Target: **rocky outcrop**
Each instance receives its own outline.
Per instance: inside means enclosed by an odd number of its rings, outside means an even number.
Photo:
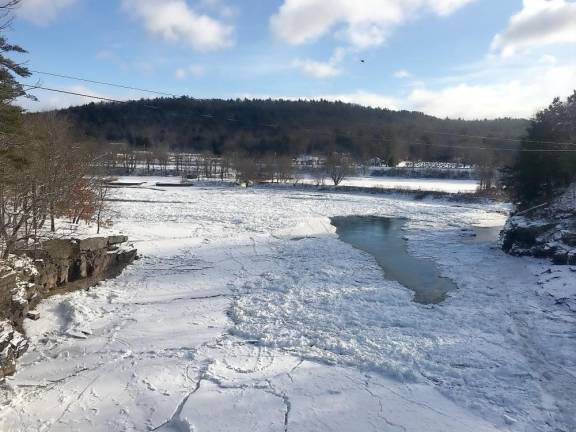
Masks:
[[[510,217],[502,233],[502,248],[508,253],[518,256],[531,256],[543,258],[549,258],[557,265],[576,265],[576,209],[575,205],[576,199],[576,185],[551,204],[539,206],[517,214]]]
[[[15,373],[16,359],[22,355],[28,349],[28,342],[26,338],[12,326],[11,322],[5,321],[0,321],[0,378]]]
[[[46,241],[36,248],[24,251],[20,256],[11,256],[0,268],[0,378],[13,372],[15,361],[27,348],[27,342],[23,335],[23,323],[25,318],[38,319],[38,313],[33,310],[41,300],[53,294],[88,288],[103,280],[117,276],[123,269],[137,258],[137,250],[127,243],[127,236],[115,236],[68,239],[52,239]]]

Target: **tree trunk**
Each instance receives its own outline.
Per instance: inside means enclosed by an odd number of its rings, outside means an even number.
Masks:
[[[55,232],[56,231],[55,226],[55,221],[53,204],[50,204],[50,230],[51,232]]]

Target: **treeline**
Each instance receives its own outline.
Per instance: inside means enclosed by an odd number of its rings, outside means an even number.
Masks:
[[[471,162],[485,159],[488,153],[477,148],[515,147],[514,142],[505,140],[522,137],[529,123],[524,120],[508,119],[473,121],[440,119],[417,112],[376,109],[338,102],[318,101],[254,100],[204,100],[182,97],[134,101],[122,103],[95,103],[67,109],[62,112],[75,122],[86,135],[102,143],[124,142],[134,149],[147,151],[208,152],[217,155],[236,153],[258,156],[270,154],[287,155],[344,153],[360,160],[377,157],[391,165],[401,160],[464,161]],[[489,158],[501,160],[499,156]]]

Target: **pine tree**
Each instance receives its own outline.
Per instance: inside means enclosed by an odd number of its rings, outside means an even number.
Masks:
[[[16,147],[19,141],[18,135],[21,130],[22,113],[22,109],[14,104],[15,100],[20,97],[27,96],[23,87],[17,80],[18,77],[23,78],[28,77],[32,74],[26,67],[19,64],[10,58],[10,54],[22,54],[27,52],[24,49],[17,45],[10,44],[6,39],[3,33],[10,24],[12,15],[12,11],[20,2],[20,0],[0,1],[0,157],[15,163],[22,163],[21,157],[17,156]]]
[[[528,132],[522,143],[517,159],[509,172],[508,183],[512,191],[512,196],[518,204],[520,209],[548,202],[556,195],[560,193],[576,180],[576,91],[565,101],[556,98],[548,108],[537,113],[529,126]]]

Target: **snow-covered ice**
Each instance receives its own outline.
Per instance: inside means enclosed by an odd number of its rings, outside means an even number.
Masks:
[[[507,256],[491,243],[464,241],[468,227],[503,225],[506,206],[454,203],[438,200],[414,201],[405,196],[382,196],[209,186],[162,191],[142,188],[117,190],[114,206],[120,217],[115,228],[128,235],[144,256],[119,277],[91,290],[53,297],[40,304],[41,319],[25,323],[32,349],[19,361],[17,374],[8,380],[0,410],[0,430],[13,431],[415,431],[576,431],[576,344],[573,331],[576,320],[572,303],[557,300],[574,294],[576,273],[568,268],[560,272],[537,260]],[[442,274],[457,282],[459,289],[440,305],[423,305],[412,302],[412,292],[385,278],[373,258],[339,240],[328,218],[338,215],[375,215],[407,218],[405,233],[411,253],[436,260]]]

